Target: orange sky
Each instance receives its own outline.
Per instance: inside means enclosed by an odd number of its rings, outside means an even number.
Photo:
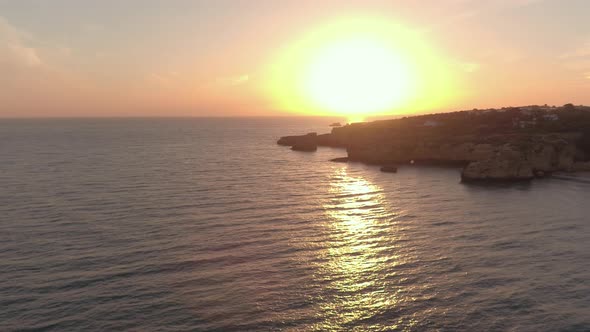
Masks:
[[[312,37],[326,25],[351,19],[375,20],[402,27],[444,70],[445,77],[425,76],[420,80],[444,82],[427,89],[420,88],[413,92],[418,95],[411,105],[392,106],[385,114],[396,114],[532,104],[590,104],[590,27],[585,16],[590,10],[590,2],[583,0],[559,1],[514,0],[480,1],[473,0],[423,1],[273,1],[267,0],[171,1],[102,1],[91,5],[73,0],[57,0],[52,2],[16,1],[0,3],[0,117],[103,116],[222,116],[283,115],[307,110],[289,109],[268,88],[270,68],[280,62],[281,52],[289,49],[300,40]],[[431,96],[443,90],[447,97],[439,101]],[[407,43],[399,43],[403,53],[410,48]],[[423,102],[430,97],[437,102]]]

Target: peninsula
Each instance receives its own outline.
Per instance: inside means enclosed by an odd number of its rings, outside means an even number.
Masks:
[[[507,107],[499,109],[474,110],[405,117],[400,119],[347,124],[340,127],[333,127],[331,133],[281,137],[277,143],[301,151],[315,151],[318,146],[343,147],[347,152],[347,156],[336,161],[358,161],[377,165],[420,164],[454,165],[463,167],[461,175],[463,181],[503,181],[530,180],[536,177],[543,177],[557,171],[590,171],[590,107],[567,104],[559,107],[546,105],[542,106]]]

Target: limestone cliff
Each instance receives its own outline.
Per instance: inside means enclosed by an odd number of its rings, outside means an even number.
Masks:
[[[448,164],[468,166],[463,172],[466,178],[497,179],[525,179],[532,178],[534,173],[545,174],[558,171],[590,170],[590,152],[580,142],[584,140],[584,132],[589,126],[579,119],[590,121],[590,112],[585,112],[570,123],[551,123],[532,129],[515,128],[510,120],[516,113],[505,112],[492,119],[485,113],[461,112],[355,124],[334,128],[330,134],[282,137],[278,144],[294,146],[313,139],[318,146],[331,146],[346,147],[348,160],[382,165],[411,163]],[[430,123],[445,123],[437,127],[432,127]],[[428,127],[422,122],[426,119],[430,119]],[[590,146],[587,133],[586,146]]]

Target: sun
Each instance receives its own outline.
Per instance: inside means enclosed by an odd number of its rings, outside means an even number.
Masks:
[[[302,83],[305,97],[317,106],[330,112],[346,115],[372,114],[386,111],[400,105],[406,99],[410,97],[413,87],[412,73],[410,67],[402,57],[384,40],[370,36],[346,36],[341,39],[332,41],[315,50],[310,62],[305,67],[305,71]]]
[[[360,120],[369,116],[408,112],[441,104],[443,99],[448,98],[451,85],[440,59],[418,34],[388,20],[373,18],[352,18],[340,19],[315,28],[301,38],[289,44],[276,54],[267,73],[266,94],[271,97],[276,108],[290,112],[314,115],[333,115],[344,116],[349,119]]]

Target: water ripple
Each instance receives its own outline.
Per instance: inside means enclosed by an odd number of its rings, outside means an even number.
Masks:
[[[471,186],[459,184],[458,170],[404,166],[395,174],[382,174],[377,167],[358,163],[340,164],[325,162],[346,152],[338,149],[320,149],[315,153],[295,153],[274,143],[273,139],[282,135],[327,130],[325,119],[179,119],[0,121],[0,139],[3,159],[0,174],[0,331],[72,330],[325,331],[590,331],[590,234],[587,175],[560,175],[524,186]]]

